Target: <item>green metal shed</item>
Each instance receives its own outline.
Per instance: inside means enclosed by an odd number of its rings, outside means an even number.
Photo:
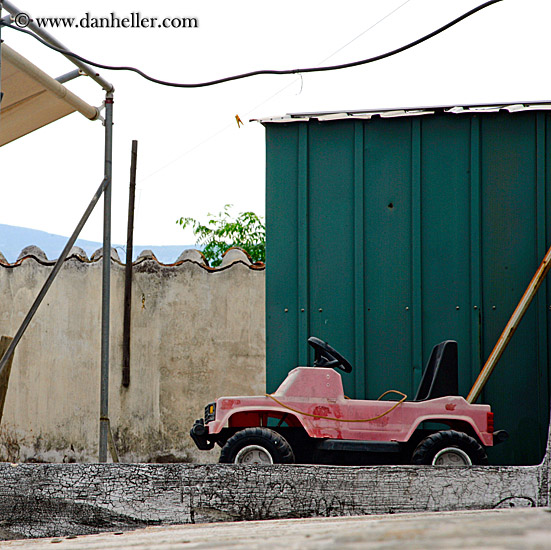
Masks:
[[[459,394],[466,396],[551,242],[551,103],[537,103],[301,114],[261,120],[266,129],[267,165],[266,189],[267,257],[267,391],[274,391],[292,367],[312,363],[306,339],[313,334],[329,342],[354,364],[354,373],[342,377],[349,397],[374,399],[388,389],[398,389],[413,397],[433,345],[450,338],[459,341]],[[508,429],[512,439],[490,451],[490,462],[504,464],[536,464],[543,458],[549,421],[550,282],[541,287],[479,401],[492,404],[498,429]]]

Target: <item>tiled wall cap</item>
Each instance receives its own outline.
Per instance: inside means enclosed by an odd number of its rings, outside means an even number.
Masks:
[[[179,262],[187,260],[195,262],[202,264],[207,265],[204,255],[198,250],[194,249],[186,249],[181,253],[176,262]]]
[[[49,261],[44,251],[37,246],[33,245],[29,245],[22,249],[17,259],[17,261],[27,256],[33,256],[39,259],[45,261]]]
[[[92,255],[90,259],[94,261],[98,260],[103,257],[103,248],[98,248]],[[111,259],[114,260],[121,262],[118,254],[115,248],[111,248]]]
[[[70,251],[68,257],[75,256],[76,256],[83,260],[88,261],[88,257],[86,253],[82,248],[77,246],[73,246]]]
[[[220,267],[224,267],[232,264],[239,261],[244,263],[247,265],[251,265],[250,258],[246,252],[239,248],[229,248],[225,253],[223,257],[222,262]]]
[[[148,249],[147,249],[145,250],[144,250],[138,255],[137,260],[145,259],[158,261],[155,255],[152,250]]]

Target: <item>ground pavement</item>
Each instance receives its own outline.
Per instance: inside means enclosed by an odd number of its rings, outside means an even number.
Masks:
[[[61,550],[122,549],[143,550],[195,549],[266,550],[291,550],[414,549],[453,548],[487,550],[513,549],[518,550],[551,549],[551,508],[513,508],[504,510],[382,515],[330,518],[276,520],[207,524],[193,524],[165,527],[150,527],[134,531],[116,532],[65,538],[50,538],[1,542],[0,547],[7,550],[36,550],[57,548]]]

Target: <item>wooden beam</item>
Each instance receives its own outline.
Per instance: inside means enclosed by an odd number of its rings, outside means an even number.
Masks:
[[[5,368],[0,375],[0,422],[1,422],[3,413],[4,405],[6,397],[13,358],[13,353],[7,362]],[[2,358],[6,352],[13,339],[12,337],[4,336],[0,336],[0,358]]]
[[[486,509],[548,506],[548,463],[537,466],[506,467],[490,466],[475,466],[467,468],[417,466],[385,466],[363,467],[308,465],[243,466],[221,464],[18,464],[0,464],[0,507],[1,527],[19,538],[79,535],[107,531],[121,531],[144,526],[252,520],[346,516],[377,514]]]

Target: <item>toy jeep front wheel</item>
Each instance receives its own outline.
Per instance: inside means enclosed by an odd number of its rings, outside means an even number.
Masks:
[[[421,441],[415,450],[412,456],[411,464],[426,465],[449,466],[458,466],[487,465],[488,461],[486,453],[481,444],[474,438],[462,432],[458,432],[453,430],[447,430],[434,433]]]
[[[279,434],[271,429],[255,427],[253,428],[246,428],[238,432],[231,437],[222,448],[219,460],[220,463],[251,464],[285,464],[294,463],[295,459],[292,449],[288,442]]]

